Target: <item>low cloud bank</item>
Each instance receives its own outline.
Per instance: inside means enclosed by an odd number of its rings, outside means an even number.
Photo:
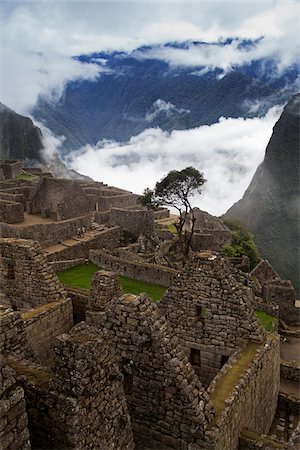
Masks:
[[[272,107],[264,117],[260,118],[247,119],[221,118],[218,123],[187,130],[175,130],[170,133],[165,132],[158,128],[150,128],[133,137],[125,144],[106,140],[98,142],[95,147],[88,145],[69,155],[65,162],[71,168],[98,181],[124,188],[141,194],[146,187],[153,188],[156,182],[173,169],[180,170],[188,166],[192,166],[203,172],[207,181],[203,190],[202,194],[193,199],[193,205],[216,215],[221,215],[234,203],[240,199],[248,186],[256,169],[263,159],[266,146],[271,136],[273,127],[281,112],[282,108]]]

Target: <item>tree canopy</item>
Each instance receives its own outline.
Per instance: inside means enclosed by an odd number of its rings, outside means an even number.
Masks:
[[[196,193],[200,194],[202,187],[206,181],[203,173],[192,167],[188,167],[180,171],[173,170],[168,173],[163,179],[156,183],[155,188],[151,191],[148,187],[144,192],[140,202],[151,210],[159,206],[170,206],[176,209],[179,215],[178,222],[175,223],[179,238],[183,246],[184,254],[187,256],[194,228],[195,220],[190,200]],[[187,220],[191,220],[192,226],[188,232],[183,233]]]

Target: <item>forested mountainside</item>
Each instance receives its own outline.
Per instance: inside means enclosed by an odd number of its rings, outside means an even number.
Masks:
[[[271,60],[258,60],[243,66],[232,67],[228,72],[218,68],[208,67],[175,66],[155,57],[156,48],[146,47],[138,49],[130,54],[119,52],[85,55],[75,58],[85,63],[98,64],[101,72],[96,80],[84,80],[68,83],[60,100],[52,102],[42,97],[31,113],[38,121],[42,121],[54,134],[65,136],[64,151],[67,153],[88,143],[94,145],[101,139],[115,140],[125,142],[135,135],[150,127],[159,127],[164,130],[186,129],[217,122],[220,117],[251,117],[264,114],[269,107],[277,103],[284,103],[293,93],[298,74],[298,68],[294,65],[280,73],[275,68],[275,62]],[[207,43],[193,43],[193,45],[205,46]],[[215,45],[226,45],[226,43],[219,43]],[[168,44],[174,47],[180,44]]]

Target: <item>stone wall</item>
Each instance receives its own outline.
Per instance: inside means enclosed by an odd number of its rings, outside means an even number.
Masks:
[[[263,286],[262,293],[263,297],[266,302],[275,304],[279,306],[279,318],[286,322],[287,324],[292,325],[298,325],[300,322],[300,309],[295,307],[296,295],[295,291],[290,281],[280,280],[276,280],[267,282]]]
[[[24,208],[22,204],[20,203],[15,202],[2,199],[0,199],[0,222],[11,223],[11,224],[16,223],[22,222],[24,219]]]
[[[4,179],[9,179],[14,178],[22,173],[22,162],[17,160],[2,160],[4,161],[0,161],[0,169],[1,169],[4,176]]]
[[[71,287],[66,287],[68,297],[71,299],[73,308],[73,318],[74,324],[76,324],[82,321],[86,321],[86,315],[87,305],[89,298],[90,292],[82,289]]]
[[[103,224],[108,223],[110,218],[110,211],[101,211],[103,212],[96,211],[94,214],[94,220],[96,223]]]
[[[226,259],[207,252],[197,254],[191,262],[187,263],[182,273],[173,281],[172,285],[158,304],[161,311],[166,317],[175,333],[179,338],[204,386],[208,386],[213,377],[217,374],[230,355],[243,346],[250,340],[261,342],[265,339],[265,333],[257,319],[251,304],[252,291],[248,288],[237,282],[232,274],[233,268]]]
[[[298,416],[299,416],[300,406],[300,399],[288,394],[288,393],[284,392],[280,391],[282,392],[279,392],[278,401],[278,408],[286,412],[286,416],[292,414]]]
[[[151,234],[154,229],[154,218],[153,211],[143,210],[129,210],[118,208],[112,208],[110,215],[110,223],[114,225],[118,225],[124,231],[129,233],[137,238],[141,234]]]
[[[231,243],[232,239],[231,231],[219,230],[209,230],[201,233],[196,231],[193,235],[192,238],[191,246],[194,251],[208,250],[217,251],[221,251],[223,245],[227,243]]]
[[[102,248],[112,250],[120,245],[120,227],[112,227],[104,230],[94,235],[94,237],[88,240],[79,240],[77,244],[52,252],[46,255],[47,260],[50,261],[70,260],[82,258],[88,259],[89,253],[90,249],[95,249]]]
[[[13,311],[13,310],[0,305],[0,346],[1,352],[4,357],[12,356],[19,359],[26,359],[34,361],[36,360],[33,351],[28,344],[26,331],[24,322],[21,316],[20,312]]]
[[[0,288],[14,308],[22,310],[30,309],[41,304],[57,301],[66,298],[65,292],[62,285],[42,254],[41,248],[37,242],[26,240],[0,239]]]
[[[60,335],[68,332],[73,326],[73,318],[72,303],[70,299],[48,303],[22,314],[22,319],[24,320],[26,329],[27,339],[30,346],[33,350],[40,364],[47,366],[51,365],[53,358],[53,343],[55,338]]]
[[[120,366],[124,377],[124,389],[131,419],[135,443],[138,448],[176,449],[203,448],[203,436],[207,426],[213,416],[213,408],[206,393],[181,349],[177,339],[154,303],[144,295],[138,297],[131,295],[125,295],[121,298],[111,302],[103,323],[104,328],[115,344]]]
[[[1,192],[0,190],[0,199],[9,201],[14,202],[21,203],[23,206],[23,210],[26,210],[26,199],[24,195],[22,194],[18,194],[6,192]]]
[[[98,449],[109,450],[115,448],[127,450],[133,450],[133,441],[130,420],[124,395],[122,382],[123,378],[116,363],[113,349],[110,342],[93,329],[82,324],[74,328],[69,335],[65,334],[55,340],[55,356],[52,375],[45,371],[27,367],[19,363],[16,368],[20,376],[25,375],[24,389],[25,389],[31,441],[34,448],[61,449]]]
[[[271,265],[267,260],[261,260],[251,272],[250,274],[256,278],[260,284],[263,284],[268,281],[274,280],[279,278],[278,274],[275,271]]]
[[[48,211],[48,213],[56,213],[59,221],[66,220],[76,217],[84,216],[90,212],[92,208],[88,196],[83,190],[78,182],[71,180],[42,177],[38,182],[30,196],[27,206],[28,212],[31,214],[36,214],[44,211]]]
[[[89,213],[88,215],[67,220],[60,222],[47,223],[28,226],[20,226],[16,227],[8,224],[0,223],[0,236],[19,239],[30,239],[38,241],[43,247],[53,245],[76,235],[78,227],[83,227],[87,230],[91,228],[91,214]]]
[[[279,450],[277,449],[286,450],[294,450],[293,448],[286,445],[287,444],[272,437],[257,433],[252,430],[245,429],[242,434],[239,440],[239,450],[261,450],[262,448],[266,450]]]
[[[299,361],[282,361],[280,367],[280,371],[281,377],[291,380],[298,381],[299,383],[300,379],[300,366]]]
[[[24,196],[26,201],[26,205],[25,209],[27,209],[27,201],[30,195],[34,188],[34,183],[30,183],[32,184],[30,186],[26,185],[22,185],[14,187],[9,187],[5,188],[5,189],[0,187],[1,193],[2,194],[11,194],[20,195]],[[23,203],[23,202],[24,201],[20,202]],[[1,185],[1,181],[0,183]]]
[[[258,432],[267,434],[271,426],[277,407],[277,401],[280,383],[280,367],[279,338],[271,335],[267,340],[265,344],[259,346],[250,364],[242,373],[241,377],[237,381],[233,391],[224,405],[224,410],[217,415],[216,425],[214,431],[215,435],[212,446],[207,449],[222,450],[227,449],[234,450],[238,448],[238,440],[242,429],[246,427]],[[209,389],[209,395],[217,398],[219,394],[214,390],[222,388],[222,378],[225,374],[221,371],[212,383]],[[231,363],[232,368],[224,368],[224,373],[227,370],[234,370],[235,363],[233,359]],[[238,354],[235,359],[238,360]]]
[[[122,208],[130,206],[136,205],[138,200],[138,196],[134,194],[130,193],[125,193],[120,195],[104,196],[103,197],[99,196],[97,201],[98,211],[105,211],[109,210],[114,207],[117,208]]]
[[[170,211],[166,208],[161,208],[155,211],[154,212],[154,219],[156,220],[168,218],[170,217]]]
[[[57,206],[57,218],[59,221],[66,220],[76,217],[82,216],[88,214],[93,208],[91,199],[86,194],[82,189],[78,183],[72,182],[63,194],[62,198]]]
[[[63,271],[83,264],[86,262],[86,258],[76,258],[78,259],[70,260],[54,261],[49,263],[49,265],[54,271],[56,273],[60,271]]]
[[[140,263],[123,259],[113,256],[106,252],[101,250],[90,250],[89,257],[90,261],[104,269],[113,271],[125,276],[131,278],[165,286],[169,286],[171,282],[178,273],[176,270],[163,266],[146,263]]]
[[[0,446],[1,450],[9,450],[13,449],[18,450],[27,450],[31,449],[29,438],[29,432],[27,426],[27,415],[23,387],[17,386],[13,370],[6,366],[3,358],[0,353]]]

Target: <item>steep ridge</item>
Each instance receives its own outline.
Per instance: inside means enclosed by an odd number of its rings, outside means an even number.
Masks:
[[[300,240],[299,201],[299,138],[300,94],[298,94],[290,100],[273,129],[273,133],[267,147],[264,160],[257,170],[251,182],[242,199],[233,205],[222,218],[241,222],[254,233],[256,243],[263,257],[267,258],[274,268],[282,278],[291,280],[299,295],[299,244]]]
[[[0,102],[0,159],[13,159],[22,160],[25,164],[25,166],[38,167],[46,171],[50,171],[54,176],[75,179],[81,179],[90,180],[92,179],[67,168],[63,162],[59,158],[57,154],[52,154],[50,158],[44,151],[43,135],[40,129],[34,124],[30,118],[18,114]]]
[[[1,103],[0,104],[0,159],[28,159],[42,162],[41,150],[43,149],[42,134],[39,128],[35,126],[30,118],[19,115]]]

